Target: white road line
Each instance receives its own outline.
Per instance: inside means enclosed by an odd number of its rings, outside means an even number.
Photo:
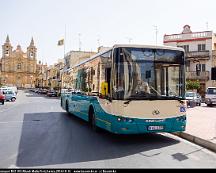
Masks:
[[[13,165],[11,165],[7,168],[18,168],[20,167],[16,167],[18,166],[11,164]]]
[[[33,120],[31,121],[7,121],[3,122],[5,121],[1,122],[0,120],[0,124],[4,124],[15,123],[20,123],[33,122],[37,122]]]

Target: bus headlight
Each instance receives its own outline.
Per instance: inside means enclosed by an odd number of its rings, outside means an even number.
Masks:
[[[129,119],[128,122],[131,123],[134,121],[131,119]]]
[[[116,119],[120,122],[121,120],[120,116],[119,118]]]
[[[119,122],[124,122],[133,123],[133,119],[129,118],[122,117],[118,117],[117,120]]]
[[[182,122],[186,121],[186,116],[184,116],[176,118],[177,121],[181,121]]]

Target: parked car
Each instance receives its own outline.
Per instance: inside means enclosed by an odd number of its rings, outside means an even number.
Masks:
[[[208,87],[207,90],[205,97],[205,102],[207,105],[208,106],[213,106],[211,105],[216,104],[216,87]]]
[[[3,87],[5,88],[0,88],[1,93],[2,92],[10,91],[12,90],[7,87]]]
[[[37,93],[40,94],[42,94],[43,89],[41,88],[39,88]]]
[[[0,91],[0,101],[2,104],[3,106],[4,104],[5,98],[5,94],[4,96],[3,92]]]
[[[16,101],[16,93],[11,90],[7,91],[4,92],[6,102],[7,101],[12,101],[12,102]]]
[[[53,90],[51,90],[47,92],[47,96],[52,97],[57,97],[57,92]]]
[[[42,89],[41,94],[47,94],[48,90],[46,89]]]
[[[187,105],[191,107],[194,105],[194,106],[199,105],[197,106],[201,106],[202,99],[200,95],[198,93],[194,92],[186,92],[185,97],[186,97]]]
[[[15,86],[11,86],[13,87],[9,87],[7,88],[13,91],[13,92],[17,94],[18,92],[17,87]]]
[[[37,89],[36,87],[34,90],[35,93],[38,93],[39,91],[38,87]]]

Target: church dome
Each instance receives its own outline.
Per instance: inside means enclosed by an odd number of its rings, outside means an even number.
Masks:
[[[18,52],[23,53],[22,49],[20,45],[17,45],[17,47],[15,51],[16,52]]]

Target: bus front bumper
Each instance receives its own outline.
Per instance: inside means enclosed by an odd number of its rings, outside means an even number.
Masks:
[[[112,123],[110,131],[117,134],[135,134],[150,133],[169,132],[180,132],[185,131],[186,125],[186,116],[181,116],[179,117],[163,119],[139,119],[121,118],[117,118],[117,121]]]

